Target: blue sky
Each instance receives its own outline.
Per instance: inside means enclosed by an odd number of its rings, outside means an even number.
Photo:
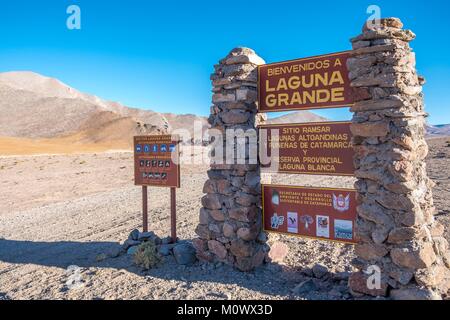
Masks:
[[[213,65],[236,46],[249,46],[269,63],[350,49],[349,38],[359,34],[367,15],[365,9],[372,4],[380,5],[382,16],[396,16],[401,18],[407,28],[412,29],[419,37],[411,44],[417,55],[417,70],[428,79],[425,88],[427,110],[430,114],[429,122],[433,124],[450,123],[450,43],[449,39],[450,25],[450,5],[448,1],[326,1],[244,1],[173,1],[131,0],[125,1],[103,0],[46,0],[34,1],[17,0],[0,2],[0,71],[30,70],[59,79],[77,89],[132,106],[151,109],[162,112],[208,114],[211,97],[209,76],[213,70]],[[66,8],[72,4],[80,5],[82,15],[82,30],[68,30],[66,26]],[[350,119],[350,113],[345,109],[314,111],[335,120]]]

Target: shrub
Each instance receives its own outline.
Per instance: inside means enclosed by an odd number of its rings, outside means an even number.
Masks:
[[[158,265],[162,260],[162,259],[157,250],[156,244],[153,241],[144,242],[139,245],[134,255],[134,260],[135,264],[142,267],[146,269],[150,269]]]

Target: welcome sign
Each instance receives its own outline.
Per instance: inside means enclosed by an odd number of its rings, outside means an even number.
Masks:
[[[332,54],[301,59],[277,63],[262,65],[258,67],[258,88],[259,112],[273,112],[312,109],[347,107],[353,105],[354,101],[346,64],[351,52],[341,52]]]

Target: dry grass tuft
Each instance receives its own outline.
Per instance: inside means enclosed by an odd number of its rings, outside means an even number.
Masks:
[[[162,257],[160,255],[157,251],[156,243],[149,241],[143,243],[139,245],[134,255],[134,260],[135,264],[142,267],[146,269],[150,269],[155,267],[162,261]]]

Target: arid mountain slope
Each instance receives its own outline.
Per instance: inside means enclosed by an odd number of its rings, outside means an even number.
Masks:
[[[285,124],[292,123],[315,122],[320,122],[327,121],[328,119],[308,111],[295,111],[297,112],[292,112],[281,116],[269,119],[268,118],[268,123],[273,124]]]
[[[450,136],[450,124],[444,124],[446,125],[442,125],[430,126],[432,125],[427,126],[427,133],[429,137],[444,136]]]
[[[80,137],[81,142],[87,141],[94,142],[129,141],[132,135],[139,134],[152,133],[170,131],[170,125],[162,114],[147,110],[129,108],[118,103],[103,100],[95,96],[82,93],[55,79],[46,77],[30,72],[9,72],[0,74],[0,115],[0,136],[23,138],[57,138],[71,136]]]

